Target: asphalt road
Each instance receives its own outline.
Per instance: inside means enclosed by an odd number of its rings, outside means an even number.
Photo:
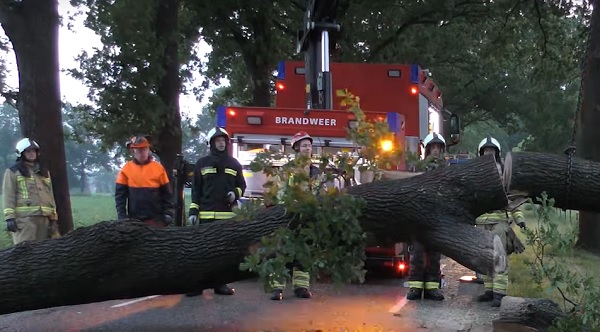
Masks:
[[[383,275],[371,275],[365,284],[344,285],[337,288],[330,284],[317,284],[312,287],[314,297],[310,299],[298,299],[293,296],[291,288],[287,288],[283,301],[271,301],[263,291],[261,284],[254,280],[239,282],[230,285],[236,288],[235,296],[215,296],[211,290],[206,290],[202,296],[188,297],[181,295],[159,296],[96,303],[23,312],[0,316],[0,331],[95,331],[346,331],[491,331],[491,321],[497,314],[497,309],[490,308],[489,304],[477,303],[473,298],[483,287],[478,284],[458,283],[458,276],[468,271],[452,261],[447,261],[445,272],[449,283],[444,290],[447,299],[443,302],[421,301],[405,301],[405,279],[396,279]]]

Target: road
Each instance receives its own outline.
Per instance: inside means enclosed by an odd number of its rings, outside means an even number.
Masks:
[[[188,297],[181,295],[157,296],[134,299],[112,301],[23,312],[0,316],[0,331],[25,331],[29,332],[64,331],[84,331],[88,332],[111,331],[491,331],[491,321],[497,314],[497,309],[490,308],[488,304],[478,303],[472,298],[483,289],[479,284],[457,282],[460,274],[469,272],[452,261],[446,260],[445,273],[449,284],[444,289],[446,300],[442,302],[422,301],[405,301],[405,279],[396,279],[381,275],[369,276],[365,284],[344,285],[337,288],[330,284],[317,283],[312,288],[314,296],[311,300],[294,298],[291,289],[287,289],[282,302],[271,301],[255,279],[230,284],[236,288],[235,296],[215,296],[211,290],[206,290],[202,296]]]

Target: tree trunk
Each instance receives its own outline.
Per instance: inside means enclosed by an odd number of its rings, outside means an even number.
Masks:
[[[79,229],[64,237],[40,242],[24,243],[0,252],[0,314],[56,306],[144,296],[155,294],[177,294],[196,291],[243,279],[250,275],[239,271],[239,265],[247,254],[254,250],[262,237],[272,234],[277,228],[289,226],[292,216],[286,215],[282,205],[260,210],[254,221],[227,220],[193,227],[156,229],[138,223],[122,222],[105,222]],[[348,193],[364,198],[367,204],[360,219],[363,230],[371,234],[381,243],[394,243],[414,238],[448,256],[468,268],[483,273],[504,270],[506,257],[498,239],[489,232],[473,227],[475,217],[491,210],[500,209],[507,205],[505,191],[492,156],[485,156],[402,180],[380,181],[349,188]],[[529,195],[537,194],[545,181],[551,192],[565,192],[565,186],[558,171],[564,163],[564,156],[532,153],[515,153],[508,156],[506,177],[510,173],[511,187],[524,191]],[[579,186],[584,182],[590,185],[590,174],[600,174],[600,164],[574,159],[572,196],[568,203],[572,206],[589,207],[594,211],[600,211],[600,205],[592,205],[588,202],[600,195],[600,186],[592,184],[588,187]],[[531,172],[540,165],[547,165],[550,170]],[[562,207],[566,201],[557,198],[557,206]],[[552,181],[548,176],[556,176],[560,180]],[[36,273],[32,275],[31,268],[36,265]]]
[[[507,296],[502,299],[500,310],[499,318],[493,321],[493,332],[524,331],[547,331],[556,319],[564,317],[565,313],[561,309],[558,304],[548,299],[524,298]]]
[[[20,2],[11,2],[0,4],[0,22],[12,44],[15,53],[18,70],[19,81],[18,106],[21,129],[24,136],[32,138],[40,144],[43,156],[52,176],[53,189],[57,206],[60,230],[63,234],[73,229],[73,224],[66,166],[66,159],[62,121],[59,76],[58,49],[58,33],[59,25],[58,4],[56,0],[41,1],[31,0],[24,0]]]
[[[516,152],[518,153],[508,153],[505,159],[504,181],[509,192],[521,193],[530,198],[537,204],[536,197],[541,197],[542,192],[546,192],[549,198],[555,199],[555,206],[560,208],[584,211],[598,211],[598,200],[596,194],[600,192],[600,172],[599,163],[578,158],[573,158],[571,176],[571,180],[567,182],[568,166],[568,160],[566,155],[557,155],[538,153]]]
[[[157,147],[161,161],[172,181],[172,170],[176,160],[176,156],[182,152],[182,142],[181,119],[179,101],[181,82],[179,74],[180,65],[179,56],[178,18],[179,10],[179,0],[160,0],[158,5],[157,12],[156,31],[160,42],[164,49],[162,57],[161,64],[164,74],[160,82],[157,93],[165,106],[165,115],[166,119],[164,126],[160,132]]]
[[[583,99],[577,125],[580,130],[578,142],[577,154],[582,158],[595,161],[600,161],[600,131],[596,128],[600,123],[600,96],[598,92],[600,88],[600,11],[597,0],[592,13],[590,32],[590,37],[588,41],[588,48],[586,53],[587,63],[582,79],[583,89]],[[600,215],[594,213],[582,212],[579,216],[579,236],[576,246],[586,249],[598,252],[600,251],[600,219]]]
[[[87,177],[85,163],[82,161],[80,164],[80,191],[81,193],[85,193],[88,186],[88,182]]]

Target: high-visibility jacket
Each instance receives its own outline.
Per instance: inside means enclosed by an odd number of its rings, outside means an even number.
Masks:
[[[517,223],[524,220],[524,215],[520,208],[518,208],[510,212],[503,210],[495,210],[484,214],[476,218],[476,224],[479,225],[492,224],[496,224],[500,222],[505,222],[509,223],[515,222]]]
[[[115,198],[116,208],[119,219],[123,219],[128,217],[143,220],[163,220],[165,215],[174,216],[175,209],[172,197],[172,192],[168,176],[162,164],[152,159],[142,165],[135,159],[126,163],[118,174],[116,181]]]
[[[189,211],[189,215],[197,215],[199,219],[228,219],[234,217],[233,207],[238,199],[243,196],[246,189],[246,185],[241,164],[234,158],[226,154],[215,152],[211,152],[210,154],[199,159],[195,165],[192,186],[192,201]],[[228,192],[234,192],[235,196],[235,201],[230,203],[227,196]]]
[[[4,216],[5,220],[34,216],[44,216],[54,221],[58,219],[50,174],[41,172],[39,168],[39,164],[29,165],[24,162],[20,161],[5,171],[3,183]]]

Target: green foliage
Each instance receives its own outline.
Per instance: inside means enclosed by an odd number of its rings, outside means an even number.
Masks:
[[[101,138],[105,148],[110,148],[115,143],[121,143],[133,135],[138,133],[151,134],[155,139],[166,131],[179,131],[179,111],[168,97],[161,96],[161,89],[167,89],[162,85],[166,72],[165,66],[167,55],[166,46],[170,41],[162,38],[160,14],[158,10],[161,0],[141,1],[125,0],[121,1],[101,0],[71,0],[72,4],[78,6],[87,5],[88,9],[85,25],[101,37],[103,45],[91,54],[84,52],[78,56],[79,68],[69,70],[70,74],[85,83],[90,89],[89,96],[94,105],[77,108],[86,130]],[[198,27],[191,22],[193,16],[183,5],[178,12],[178,29],[175,33],[180,50],[179,59],[175,59],[183,65],[178,74],[181,79],[189,78],[194,67],[195,55],[191,50],[198,37]],[[176,84],[179,89],[179,80],[171,80],[170,85]]]
[[[577,229],[574,223],[563,232],[559,224],[551,218],[555,213],[554,200],[544,193],[537,200],[538,206],[535,212],[537,219],[537,227],[524,230],[526,237],[526,244],[531,247],[534,255],[533,261],[526,262],[530,268],[532,278],[536,287],[548,295],[558,291],[562,300],[563,309],[567,313],[567,317],[557,322],[554,331],[582,331],[588,328],[595,329],[600,329],[600,288],[594,276],[585,274],[570,261],[573,247],[577,238]]]
[[[361,147],[359,154],[342,153],[338,155],[321,155],[317,161],[299,154],[292,158],[278,151],[267,151],[259,153],[251,165],[252,171],[265,173],[269,179],[265,185],[264,200],[255,200],[238,210],[239,218],[252,219],[263,203],[269,206],[280,204],[285,208],[286,214],[290,219],[289,225],[262,239],[258,250],[246,258],[245,262],[241,264],[240,269],[258,272],[267,290],[271,278],[289,277],[288,267],[293,262],[298,262],[314,276],[329,275],[334,283],[347,282],[354,280],[364,281],[364,267],[366,234],[362,231],[359,220],[366,203],[360,198],[354,197],[338,189],[333,183],[341,178],[344,171],[348,171],[348,176],[353,176],[352,167],[359,160],[363,160],[365,165],[376,172],[389,163],[397,162],[402,154],[385,151],[380,145],[382,139],[391,138],[388,127],[380,124],[381,120],[368,121],[359,106],[357,97],[345,91],[338,91],[338,95],[343,97],[349,112],[354,113],[358,120],[357,126],[349,130],[348,137]],[[321,175],[310,177],[307,169],[311,164],[318,164]]]

